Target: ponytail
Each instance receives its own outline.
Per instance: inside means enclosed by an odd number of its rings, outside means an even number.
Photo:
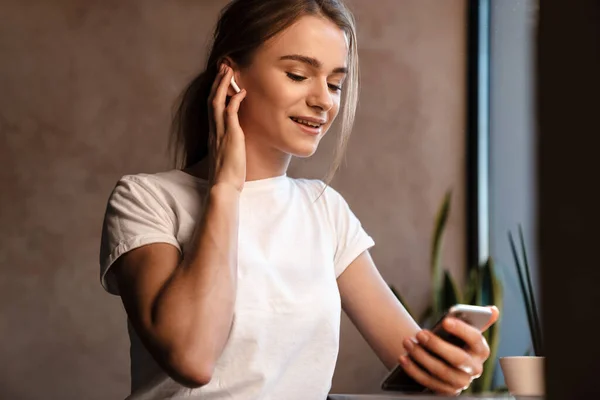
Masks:
[[[174,160],[177,168],[187,168],[204,159],[209,153],[208,141],[209,137],[209,130],[208,99],[213,82],[216,76],[212,71],[206,70],[195,78],[187,87],[182,94],[173,118],[171,130],[172,130],[169,145],[174,154]]]

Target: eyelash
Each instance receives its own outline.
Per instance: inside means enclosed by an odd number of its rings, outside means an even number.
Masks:
[[[307,79],[307,78],[302,76],[291,73],[286,73],[288,77],[292,80],[297,82],[301,82]],[[337,92],[341,92],[342,88],[341,86],[337,86],[332,84],[328,84],[329,88]]]

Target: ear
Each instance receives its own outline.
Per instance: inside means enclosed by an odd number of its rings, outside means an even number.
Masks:
[[[241,82],[240,71],[238,66],[231,58],[227,56],[222,59],[222,63],[223,63],[229,66],[233,71],[233,78],[241,90],[243,87]],[[230,84],[228,88],[227,95],[231,97],[237,93],[234,89],[231,84]]]

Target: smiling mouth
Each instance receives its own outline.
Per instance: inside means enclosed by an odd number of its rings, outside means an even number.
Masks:
[[[320,128],[324,124],[312,122],[305,120],[293,117],[290,117],[290,119],[299,124],[304,125],[311,128]]]

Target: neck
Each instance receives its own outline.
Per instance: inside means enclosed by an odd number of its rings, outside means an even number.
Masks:
[[[252,181],[280,176],[286,174],[291,159],[291,155],[280,151],[274,148],[268,147],[246,140],[246,181]],[[184,169],[185,172],[203,179],[208,179],[209,161],[208,157],[189,168]]]
[[[251,140],[246,136],[246,181],[250,181],[270,178],[286,174],[292,156],[279,150]]]

